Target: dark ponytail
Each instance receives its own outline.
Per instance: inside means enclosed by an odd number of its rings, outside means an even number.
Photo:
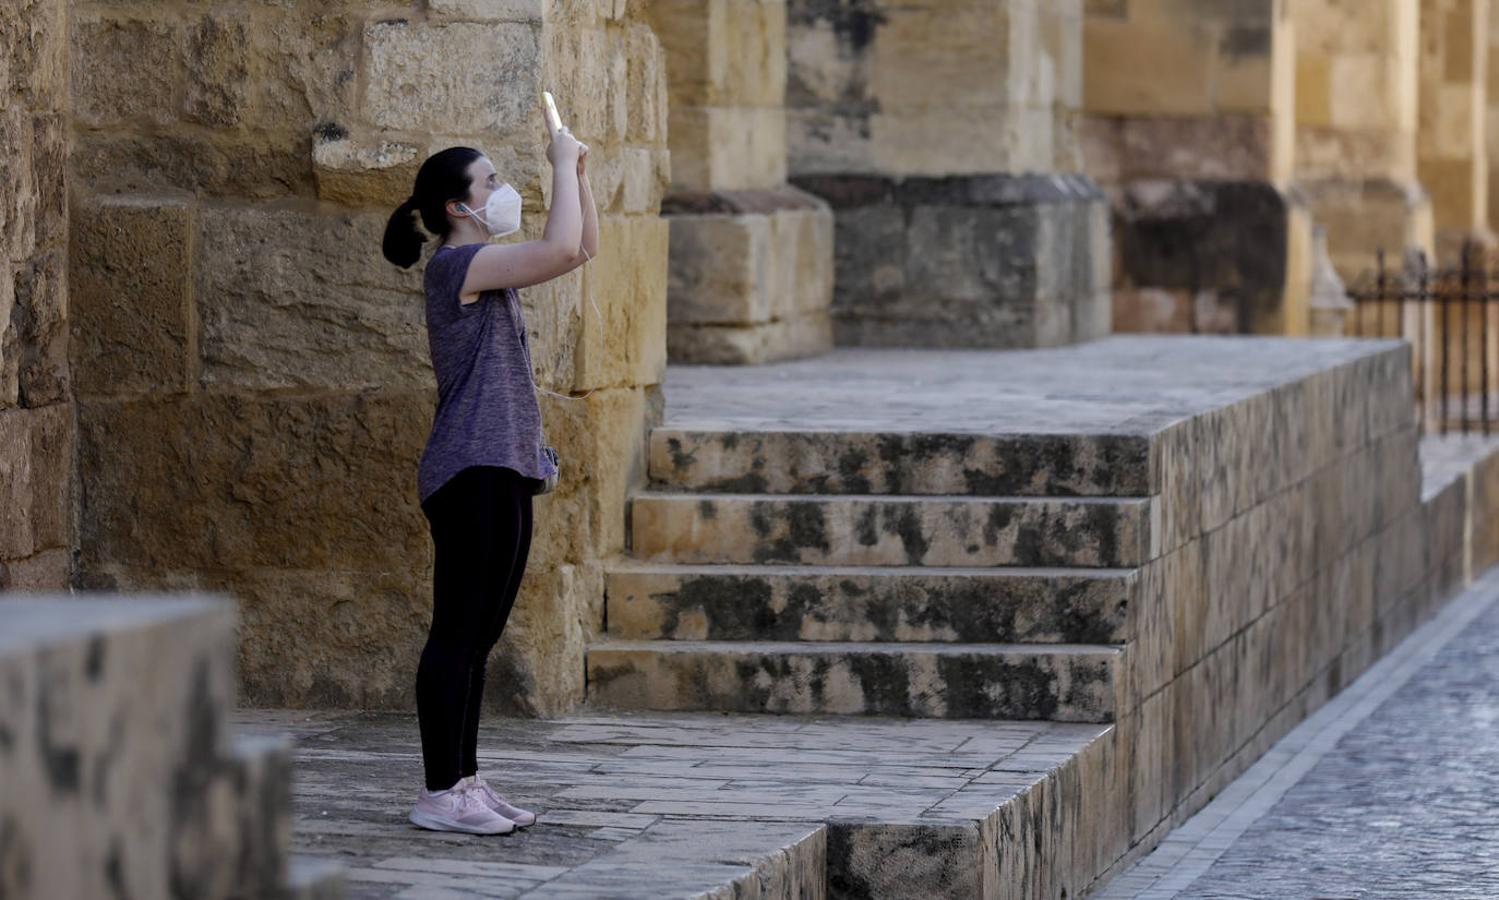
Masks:
[[[446,202],[455,199],[466,202],[471,196],[471,178],[467,170],[471,163],[483,155],[477,150],[467,147],[451,147],[429,157],[418,170],[413,195],[395,209],[388,221],[382,243],[382,252],[386,259],[399,267],[408,268],[420,258],[422,245],[427,239],[416,227],[414,214],[419,213],[423,225],[430,234],[445,238],[450,228],[445,209]]]

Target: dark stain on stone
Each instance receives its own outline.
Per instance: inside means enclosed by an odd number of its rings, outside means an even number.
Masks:
[[[85,663],[85,673],[90,681],[97,683],[102,675],[105,652],[105,643],[102,635],[94,635],[89,640],[86,652]]]
[[[216,714],[207,657],[200,656],[195,662],[186,706],[183,711],[184,741],[171,782],[170,795],[173,834],[167,845],[179,849],[173,855],[169,882],[173,897],[199,897],[206,892],[210,873],[202,871],[192,849],[205,839],[199,832],[208,820],[208,789],[225,767],[227,762],[219,757],[219,719]]]
[[[0,821],[0,888],[15,888],[15,896],[22,897],[32,896],[31,861],[35,851],[23,844],[22,832],[18,823],[12,815],[6,814]]]
[[[751,509],[751,523],[760,538],[768,538],[773,526],[769,513],[779,509],[785,524],[785,536],[771,540],[763,540],[754,547],[753,556],[755,562],[800,562],[803,549],[816,549],[825,554],[830,550],[823,508],[818,502],[797,502],[782,504],[773,501],[761,502],[756,500]]]
[[[105,861],[105,871],[106,881],[112,897],[122,900],[129,898],[130,894],[124,880],[121,849],[118,839],[112,839],[110,845],[109,851]]]
[[[37,715],[37,734],[38,752],[51,787],[57,794],[75,794],[79,791],[80,773],[79,748],[54,742],[52,732],[53,684],[45,678],[38,684]]]
[[[997,547],[1000,533],[1008,529],[1014,518],[1015,512],[1014,505],[1007,503],[995,503],[990,506],[983,526],[982,532],[985,545],[989,547]]]
[[[711,499],[704,498],[699,501],[698,506],[699,515],[703,520],[710,521],[716,519],[716,507],[714,503]]]
[[[684,451],[680,438],[667,438],[667,446],[674,470],[680,472],[690,467],[695,461],[695,450],[688,452]]]
[[[752,494],[768,492],[768,482],[758,470],[729,478],[717,479],[706,485],[707,489],[719,492],[732,493],[748,493]]]
[[[929,541],[922,531],[922,523],[915,503],[901,503],[893,522],[886,521],[891,527],[886,529],[900,538],[909,565],[921,565],[930,545]]]
[[[851,493],[866,494],[871,492],[871,485],[864,469],[870,460],[867,453],[860,447],[850,447],[840,453],[837,462],[837,470],[845,492]]]
[[[946,717],[1053,719],[1058,708],[1057,675],[1033,661],[1010,663],[986,656],[943,655],[939,657],[937,666],[940,683],[944,685],[947,704]]]
[[[921,715],[927,706],[911,696],[910,675],[905,658],[901,654],[885,653],[849,654],[845,659],[852,675],[858,682],[864,693],[864,713],[871,714],[910,716]]]
[[[795,26],[814,26],[820,23],[829,24],[841,43],[853,55],[863,54],[872,43],[878,27],[887,23],[888,19],[879,9],[878,0],[799,0],[787,7],[788,24]]]
[[[1268,57],[1271,50],[1271,26],[1266,23],[1255,25],[1232,25],[1226,29],[1219,43],[1219,51],[1231,60],[1237,60],[1247,57]]]
[[[685,578],[676,592],[651,595],[663,608],[662,635],[669,638],[677,633],[684,614],[700,612],[705,615],[707,627],[706,638],[712,640],[770,639],[783,631],[782,618],[772,610],[772,587],[763,578],[709,575]]]
[[[313,135],[321,142],[328,142],[346,139],[350,135],[347,129],[335,122],[329,121],[320,121],[313,128]]]
[[[879,539],[877,524],[878,524],[879,506],[871,503],[863,507],[855,522],[855,537],[862,546],[873,546],[877,544]]]
[[[1099,564],[1106,566],[1120,564],[1120,552],[1119,533],[1122,523],[1122,508],[1109,503],[1089,504],[1084,517],[1084,526],[1080,537],[1095,543]]]
[[[739,440],[739,433],[731,431],[720,435],[720,442],[723,449],[731,451],[737,448]]]

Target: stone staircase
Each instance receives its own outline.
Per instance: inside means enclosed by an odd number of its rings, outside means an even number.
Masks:
[[[290,854],[292,743],[286,736],[237,734],[227,719],[234,705],[235,607],[227,598],[201,596],[22,594],[0,595],[0,683],[7,686],[0,713],[0,898],[104,897],[277,898],[281,900],[331,900],[343,896],[343,868],[335,862]]]
[[[607,573],[604,639],[588,648],[589,702],[616,709],[856,714],[1110,722],[1120,706],[1121,658],[1131,600],[1139,590],[1139,567],[1155,557],[1146,437],[1070,435],[1011,436],[779,431],[765,433],[664,427],[651,432],[648,488],[629,498],[629,557]]]

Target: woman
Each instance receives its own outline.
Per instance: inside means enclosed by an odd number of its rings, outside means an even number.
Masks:
[[[434,602],[430,632],[418,665],[416,691],[425,780],[409,819],[422,828],[483,834],[506,833],[535,821],[534,814],[511,804],[477,775],[477,730],[488,655],[503,631],[525,570],[532,530],[532,494],[558,470],[544,448],[526,330],[517,289],[560,277],[597,253],[597,216],[584,168],[587,149],[564,127],[554,130],[548,122],[547,158],[553,169],[552,207],[541,239],[504,246],[489,240],[520,230],[520,195],[500,179],[488,157],[473,148],[452,147],[427,158],[417,173],[413,195],[391,215],[383,240],[383,254],[403,269],[417,262],[425,237],[416,229],[413,214],[441,241],[425,265],[424,280],[429,347],[438,387],[438,410],[417,471],[420,501],[434,541]]]

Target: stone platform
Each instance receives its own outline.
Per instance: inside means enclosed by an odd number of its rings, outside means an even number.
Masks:
[[[1077,792],[1080,761],[1110,726],[1055,723],[668,713],[570,716],[552,720],[485,720],[479,728],[480,773],[515,802],[539,813],[535,826],[506,835],[480,838],[423,831],[404,819],[422,781],[417,719],[409,714],[241,709],[233,719],[243,731],[294,735],[296,748],[293,831],[296,851],[343,862],[348,897],[482,897],[639,898],[643,897],[1006,896],[1028,885],[1054,890],[1038,849],[1003,840],[1019,819],[1049,808],[1053,819],[1064,817],[1065,794]],[[1013,879],[996,892],[995,871]]]

